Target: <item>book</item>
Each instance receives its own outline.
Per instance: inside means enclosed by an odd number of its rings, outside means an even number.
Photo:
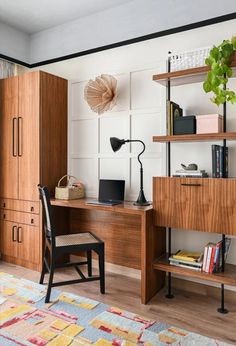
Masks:
[[[212,250],[215,245],[214,243],[208,243],[207,246],[208,246],[207,257],[204,270],[207,273],[209,273],[210,268],[210,264],[211,260]]]
[[[184,264],[169,263],[172,265],[173,265],[184,268],[198,271],[201,271],[201,267],[196,267]]]
[[[213,248],[212,246],[212,251],[211,256],[209,268],[209,273],[213,273],[214,262],[216,249],[216,244],[214,244]]]
[[[216,178],[216,145],[212,145],[211,147],[212,151],[212,177],[215,178]]]
[[[171,265],[172,263],[179,264],[187,265],[191,266],[201,268],[203,263],[202,261],[198,262],[194,262],[182,260],[179,260],[175,259],[171,256],[169,259]]]
[[[173,258],[179,260],[184,260],[190,262],[200,262],[202,260],[203,254],[199,252],[191,252],[184,250],[179,250],[175,253],[177,254],[172,255]]]
[[[217,145],[212,145],[212,177],[215,178],[221,178],[228,177],[228,147],[221,146]]]
[[[167,134],[169,135],[173,135],[174,133],[174,119],[177,117],[182,116],[182,110],[178,104],[172,101],[168,100],[167,101],[167,109],[166,107],[167,115]]]
[[[202,270],[205,271],[206,267],[207,256],[208,252],[208,246],[205,246],[203,260],[203,265]]]
[[[213,271],[214,273],[219,271],[219,263],[221,250],[220,250],[222,246],[222,241],[219,241],[216,245],[216,246],[214,261]]]

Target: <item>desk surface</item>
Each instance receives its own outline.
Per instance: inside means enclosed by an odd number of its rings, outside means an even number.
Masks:
[[[73,208],[86,209],[91,209],[107,211],[118,213],[132,214],[136,214],[140,215],[144,214],[148,211],[153,209],[152,205],[143,207],[141,206],[135,206],[134,207],[133,202],[124,202],[124,203],[112,206],[87,204],[88,201],[91,201],[91,199],[87,199],[67,200],[51,199],[51,204],[54,206]]]

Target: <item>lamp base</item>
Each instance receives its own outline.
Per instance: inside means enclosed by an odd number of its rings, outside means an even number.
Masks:
[[[143,190],[141,189],[139,193],[139,195],[137,201],[133,203],[136,206],[147,206],[151,205],[151,202],[148,202],[145,197]]]
[[[152,203],[147,201],[145,202],[137,202],[137,201],[133,203],[133,205],[138,206],[148,206],[152,204]]]

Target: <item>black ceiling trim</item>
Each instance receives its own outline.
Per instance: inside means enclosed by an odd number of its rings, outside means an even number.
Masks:
[[[173,34],[194,29],[206,26],[211,25],[230,20],[236,19],[236,12],[234,12],[229,14],[216,17],[198,22],[181,26],[166,30],[157,32],[150,34],[123,41],[91,49],[71,54],[56,58],[50,59],[43,61],[31,64],[26,63],[10,57],[5,56],[0,54],[0,58],[2,58],[30,68],[33,68],[66,60],[78,57],[95,53],[106,50],[136,43],[156,38]]]
[[[19,60],[2,54],[0,54],[0,59],[3,59],[8,61],[11,62],[21,65],[26,67],[31,68],[31,65],[30,64]]]

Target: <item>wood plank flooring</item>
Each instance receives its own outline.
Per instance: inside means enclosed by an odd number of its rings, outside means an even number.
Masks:
[[[102,296],[99,292],[99,282],[86,283],[68,286],[61,286],[59,289],[94,299],[110,305],[117,306],[142,315],[194,332],[214,338],[236,345],[236,304],[234,299],[230,299],[226,297],[226,306],[230,309],[230,313],[226,315],[221,315],[215,311],[219,305],[219,300],[212,296],[189,292],[174,288],[175,298],[170,300],[166,299],[164,291],[159,292],[151,301],[148,305],[142,305],[140,302],[139,290],[140,292],[140,281],[135,279],[107,272],[106,275],[106,294]],[[34,271],[10,264],[4,262],[0,262],[0,271],[1,271],[34,281],[38,283],[39,277],[39,273]],[[67,280],[76,277],[76,272],[71,268],[65,270],[56,272],[55,280]]]

